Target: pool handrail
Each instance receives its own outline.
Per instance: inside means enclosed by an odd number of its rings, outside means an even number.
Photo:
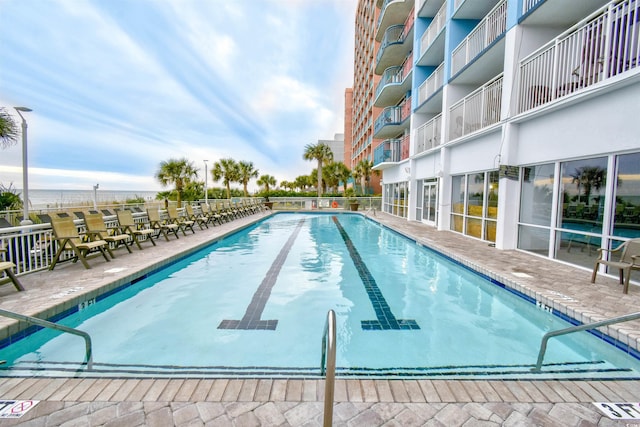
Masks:
[[[336,359],[336,319],[334,310],[329,310],[325,324],[322,340],[321,375],[325,375],[325,390],[324,403],[323,426],[328,427],[332,426],[333,412]]]
[[[38,318],[24,315],[2,309],[0,309],[0,316],[2,316],[22,321],[39,326],[56,330],[68,333],[82,337],[85,341],[85,345],[86,351],[84,364],[86,364],[88,370],[92,370],[93,365],[92,354],[92,345],[90,335],[86,332]]]
[[[633,320],[640,319],[640,312],[638,312],[587,324],[579,325],[546,333],[542,338],[536,366],[531,371],[540,372],[547,346],[547,342],[550,338],[571,333],[576,332],[594,329],[599,327]]]

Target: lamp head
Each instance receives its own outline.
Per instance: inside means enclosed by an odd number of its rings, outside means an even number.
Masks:
[[[27,107],[22,107],[18,106],[20,107],[13,107],[18,111],[26,112],[30,112],[33,110]]]

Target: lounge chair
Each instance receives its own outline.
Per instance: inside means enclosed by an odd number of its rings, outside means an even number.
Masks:
[[[114,249],[118,249],[120,245],[124,245],[128,252],[132,254],[132,252],[129,246],[133,244],[133,239],[129,234],[123,233],[114,233],[110,234],[105,224],[102,214],[98,213],[94,214],[86,214],[84,220],[88,236],[93,240],[104,240],[110,244],[114,245]]]
[[[147,213],[149,221],[150,227],[163,235],[167,241],[169,241],[169,237],[167,233],[173,233],[178,240],[179,238],[178,232],[180,229],[179,225],[165,221],[160,216],[160,212],[156,209],[147,209]]]
[[[58,249],[48,270],[53,270],[61,254],[66,250],[71,250],[87,269],[91,268],[87,262],[86,258],[89,252],[98,249],[107,262],[110,262],[107,252],[111,253],[106,241],[102,240],[98,240],[83,242],[79,234],[76,225],[70,217],[63,218],[53,218],[51,223],[56,241],[58,242]]]
[[[203,215],[207,216],[210,220],[211,223],[215,226],[216,221],[220,226],[223,223],[222,216],[218,213],[211,210],[208,204],[201,204],[201,208]]]
[[[131,211],[125,210],[116,211],[121,233],[129,234],[139,249],[142,250],[142,247],[140,243],[140,238],[146,238],[155,246],[157,246],[153,238],[157,231],[147,228],[139,228],[138,224],[135,223]]]
[[[12,282],[18,291],[24,291],[24,288],[15,275],[12,270],[16,266],[13,262],[5,261],[3,257],[0,261],[0,272],[4,272],[7,277],[0,277],[0,285],[5,283]],[[0,247],[0,253],[5,253],[6,249]]]
[[[630,276],[633,269],[640,269],[640,238],[630,240],[626,241],[620,245],[615,249],[611,250],[602,248],[598,249],[600,257],[596,260],[592,274],[591,283],[595,283],[597,273],[600,264],[619,269],[619,278],[620,284],[624,284],[623,293],[628,294]],[[618,261],[605,259],[608,252],[611,258],[611,254],[615,254],[620,253],[620,257]]]
[[[4,228],[13,227],[13,226],[8,220],[3,217],[0,217],[0,228]]]
[[[178,225],[185,236],[186,236],[185,230],[190,229],[194,235],[195,231],[193,227],[195,221],[189,220],[184,218],[179,215],[176,206],[168,206],[167,211],[170,221],[174,224]]]
[[[185,207],[188,220],[194,221],[199,227],[202,231],[204,225],[208,229],[208,223],[212,220],[208,217],[201,213],[197,215],[194,210],[193,206],[187,204]]]

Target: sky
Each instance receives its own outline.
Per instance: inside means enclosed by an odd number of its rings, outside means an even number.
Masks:
[[[344,90],[353,84],[354,23],[357,0],[0,0],[0,106],[22,123],[13,106],[24,106],[34,110],[23,114],[27,122],[29,189],[90,189],[97,183],[106,190],[166,191],[154,177],[162,161],[187,157],[199,171],[199,181],[204,181],[204,160],[208,160],[208,169],[222,157],[253,162],[259,173],[273,175],[279,182],[312,172],[316,162],[302,160],[305,146],[344,132]],[[0,184],[22,189],[22,143],[0,150]],[[209,187],[222,187],[222,182],[213,182],[209,174]]]

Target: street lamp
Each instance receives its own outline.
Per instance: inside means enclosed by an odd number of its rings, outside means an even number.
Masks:
[[[14,107],[22,121],[22,144],[23,190],[23,220],[21,221],[21,225],[30,225],[33,223],[29,218],[29,210],[28,206],[29,202],[28,191],[28,171],[27,148],[27,122],[21,112],[31,112],[32,110],[26,107]]]
[[[203,160],[205,168],[205,180],[204,185],[205,199],[205,203],[207,206],[208,208],[208,181],[207,168],[207,164],[208,160]]]
[[[97,184],[93,186],[94,196],[94,208],[96,212],[97,210],[97,191],[99,187],[99,186],[98,182]]]

